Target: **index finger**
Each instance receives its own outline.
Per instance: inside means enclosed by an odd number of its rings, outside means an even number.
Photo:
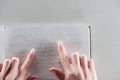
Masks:
[[[58,51],[61,62],[62,65],[65,70],[67,67],[67,70],[70,66],[70,64],[68,56],[67,56],[65,48],[62,42],[60,40],[58,43]]]
[[[31,50],[27,56],[27,57],[23,63],[21,67],[21,68],[23,71],[27,71],[32,63],[33,60],[35,56],[35,49],[31,49]]]

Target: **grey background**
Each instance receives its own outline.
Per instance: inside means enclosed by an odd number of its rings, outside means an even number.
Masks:
[[[119,80],[120,78],[119,74],[120,72],[120,48],[120,35],[119,37],[120,31],[120,1],[118,0],[0,0],[0,24],[3,25],[31,25],[43,23],[75,23],[84,22],[90,24],[92,27],[92,49],[93,57],[95,61],[97,71],[98,79],[99,80]]]

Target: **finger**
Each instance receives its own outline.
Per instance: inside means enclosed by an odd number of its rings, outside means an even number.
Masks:
[[[92,73],[94,79],[97,80],[97,77],[95,68],[94,61],[91,59],[89,59],[88,62],[88,67],[89,69]]]
[[[84,74],[80,64],[79,53],[77,52],[73,52],[75,53],[72,53],[71,57],[72,61],[73,71],[77,77],[76,76],[77,80],[82,80],[83,78],[83,76]]]
[[[25,75],[27,72],[29,68],[32,63],[33,60],[35,56],[35,49],[31,49],[31,50],[28,55],[24,62],[23,63],[20,69],[20,74],[21,74]]]
[[[1,63],[2,68],[1,66],[2,70],[1,68],[1,73],[0,73],[2,77],[4,77],[9,69],[11,64],[11,60],[10,59],[6,59],[3,64],[3,67]]]
[[[75,72],[81,71],[80,61],[79,57],[79,53],[78,52],[74,52],[74,54],[73,52],[71,56],[72,62],[72,64],[74,68]]]
[[[80,59],[81,61],[82,67],[85,71],[88,70],[88,66],[87,57],[85,55],[81,55]]]
[[[39,76],[33,75],[35,76],[30,76],[25,79],[26,80],[39,80]]]
[[[65,70],[68,69],[69,69],[70,65],[69,59],[66,53],[65,47],[64,46],[62,42],[60,40],[58,43],[58,51],[61,62],[62,65]]]
[[[65,74],[62,70],[58,68],[53,67],[48,70],[52,72],[54,73],[55,73],[55,74],[59,79],[60,80],[65,80]]]
[[[19,59],[15,57],[13,57],[12,60],[12,64],[10,70],[10,71],[6,77],[5,80],[15,80],[19,73],[18,66],[19,68]]]
[[[81,62],[82,66],[81,64],[85,77],[87,77],[88,70],[88,66],[87,57],[84,55],[83,54],[80,58]]]
[[[67,56],[65,48],[62,42],[60,40],[58,43],[58,50],[60,59],[62,59],[66,56]]]
[[[91,70],[94,74],[96,72],[94,62],[92,59],[89,59],[88,62],[88,66],[89,70]]]

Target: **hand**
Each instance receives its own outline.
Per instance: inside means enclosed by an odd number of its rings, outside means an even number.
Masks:
[[[77,52],[72,53],[71,58],[71,63],[70,60],[68,57],[63,44],[62,42],[58,42],[58,48],[59,56],[61,61],[62,67],[63,65],[63,70],[59,69],[60,68],[53,67],[49,69],[51,72],[55,73],[57,77],[61,80],[97,80],[96,72],[95,69],[93,60],[91,59],[88,60],[86,56],[85,55],[79,56],[79,53]]]
[[[0,64],[0,72],[1,70],[0,75],[0,80],[34,80],[38,78],[37,76],[33,76],[25,77],[27,76],[27,72],[35,56],[35,51],[33,48],[29,53],[27,57],[21,66],[19,66],[19,58],[14,57],[10,60],[11,59],[6,59],[3,64]]]

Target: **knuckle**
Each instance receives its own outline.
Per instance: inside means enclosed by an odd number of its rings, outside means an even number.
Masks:
[[[73,54],[72,52],[72,56],[75,58],[79,56],[79,53],[78,52],[74,52]]]
[[[61,62],[65,63],[64,62],[67,60],[65,58],[61,58]]]
[[[24,65],[22,68],[21,66],[20,73],[26,73],[27,71],[27,69]]]
[[[20,70],[20,73],[23,73],[25,70],[26,69],[22,67]]]
[[[64,63],[68,61],[69,57],[68,59],[68,56],[63,56],[65,57],[62,57],[61,61]]]

